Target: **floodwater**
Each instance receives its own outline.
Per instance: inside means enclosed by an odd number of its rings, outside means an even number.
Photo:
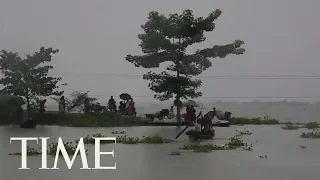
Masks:
[[[176,150],[181,146],[190,142],[184,134],[176,141],[170,144],[152,145],[134,144],[136,145],[112,144],[108,144],[102,145],[101,150],[106,151],[115,150],[115,157],[108,155],[102,155],[101,164],[105,166],[112,166],[116,162],[117,170],[80,170],[81,164],[80,158],[76,159],[73,169],[69,170],[61,157],[58,162],[59,170],[39,170],[41,163],[41,156],[28,157],[28,166],[31,170],[18,170],[21,164],[21,156],[9,156],[8,153],[20,152],[21,147],[19,142],[15,142],[9,143],[9,137],[61,137],[65,140],[74,140],[92,133],[101,133],[111,136],[111,131],[114,130],[120,131],[125,130],[129,136],[138,136],[159,134],[167,137],[173,139],[182,128],[172,127],[141,127],[119,128],[76,128],[49,126],[40,126],[36,130],[26,129],[22,129],[15,127],[0,127],[0,139],[1,143],[0,150],[1,161],[0,166],[0,180],[12,179],[35,180],[46,179],[46,180],[69,179],[85,180],[116,179],[123,180],[127,179],[142,180],[161,180],[165,179],[186,180],[198,179],[251,180],[264,180],[277,179],[281,180],[306,179],[318,179],[320,166],[320,140],[314,139],[302,139],[298,136],[307,129],[291,130],[284,130],[279,126],[272,125],[266,126],[258,126],[252,125],[248,126],[237,126],[216,128],[216,136],[214,140],[209,140],[203,143],[223,144],[239,130],[243,130],[245,128],[254,134],[243,136],[244,141],[253,144],[254,150],[250,152],[240,149],[223,151],[214,151],[210,153],[195,153],[191,151],[181,151],[183,155],[177,156],[172,156],[168,155],[171,150]],[[89,167],[94,167],[94,145],[85,145],[89,150],[88,159]],[[48,158],[48,167],[53,167],[54,157]],[[268,159],[262,159],[258,157],[261,155],[267,155]],[[31,142],[29,146],[36,147],[41,146]],[[300,149],[300,145],[306,146],[306,149]]]

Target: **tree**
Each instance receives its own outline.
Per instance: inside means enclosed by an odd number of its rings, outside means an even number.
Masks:
[[[53,95],[59,96],[63,94],[63,91],[58,90],[60,86],[57,84],[63,79],[60,77],[52,77],[48,75],[49,70],[53,68],[53,66],[47,64],[52,61],[52,55],[58,53],[58,49],[47,48],[41,47],[39,51],[32,54],[28,54],[24,60],[16,53],[2,50],[0,56],[0,69],[4,77],[0,79],[0,83],[5,86],[0,92],[4,94],[14,95],[22,97],[24,101],[27,105],[28,111],[31,112],[32,104],[36,104],[40,97],[47,97]]]
[[[202,93],[196,90],[201,86],[201,80],[192,78],[199,75],[212,65],[209,58],[224,58],[228,55],[233,54],[239,55],[244,53],[245,49],[240,47],[245,43],[241,40],[237,40],[232,43],[225,45],[216,45],[210,48],[199,50],[192,54],[187,54],[186,51],[189,46],[205,41],[204,33],[213,31],[215,27],[215,22],[222,13],[219,9],[210,13],[206,18],[202,17],[195,17],[192,10],[184,10],[182,14],[171,14],[167,17],[154,11],[150,12],[146,23],[141,26],[145,33],[137,35],[141,41],[140,46],[145,55],[126,55],[126,61],[133,63],[136,67],[151,68],[157,68],[164,62],[168,63],[166,70],[158,74],[151,71],[143,75],[143,79],[150,81],[149,88],[156,93],[153,98],[163,101],[168,100],[175,96],[175,104],[179,104],[177,107],[177,119],[179,123],[181,119],[180,110],[181,99],[196,98],[202,96]]]

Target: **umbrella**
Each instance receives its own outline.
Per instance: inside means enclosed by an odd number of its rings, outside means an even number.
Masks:
[[[199,104],[192,100],[188,100],[188,101],[183,103],[184,106],[190,105],[189,106],[193,105],[195,107],[200,107]]]
[[[120,99],[125,100],[130,100],[131,99],[131,95],[130,95],[127,93],[122,93],[121,95],[120,93],[120,97],[119,95]]]

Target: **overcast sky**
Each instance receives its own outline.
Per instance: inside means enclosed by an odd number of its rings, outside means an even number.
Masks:
[[[188,8],[194,10],[196,15],[205,16],[216,8],[221,9],[223,13],[216,23],[216,30],[208,34],[206,42],[193,47],[192,51],[201,48],[210,47],[217,44],[226,44],[238,39],[244,40],[246,51],[242,56],[230,56],[225,59],[213,59],[213,67],[205,72],[202,76],[246,76],[319,75],[318,70],[320,66],[319,57],[320,37],[319,10],[320,0],[185,0],[63,0],[0,0],[0,48],[25,54],[34,52],[42,46],[57,48],[61,51],[53,59],[54,70],[52,72],[61,76],[68,85],[64,90],[69,93],[73,90],[88,90],[93,95],[97,95],[105,100],[111,95],[117,96],[122,92],[128,92],[135,96],[143,96],[152,97],[153,93],[147,87],[148,82],[139,77],[96,75],[91,74],[141,74],[147,70],[136,68],[125,60],[126,54],[140,54],[139,41],[137,35],[142,32],[140,26],[145,22],[149,12],[155,10],[165,14],[179,12]],[[269,97],[297,96],[302,97],[319,96],[320,80],[278,79],[216,79],[207,77],[203,79],[203,84],[201,88],[204,97],[246,97],[250,96]],[[144,100],[152,100],[152,98],[144,98]]]

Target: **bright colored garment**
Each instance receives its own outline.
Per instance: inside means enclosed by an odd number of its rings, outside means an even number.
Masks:
[[[133,112],[134,108],[133,104],[129,104],[128,108],[128,112]]]

